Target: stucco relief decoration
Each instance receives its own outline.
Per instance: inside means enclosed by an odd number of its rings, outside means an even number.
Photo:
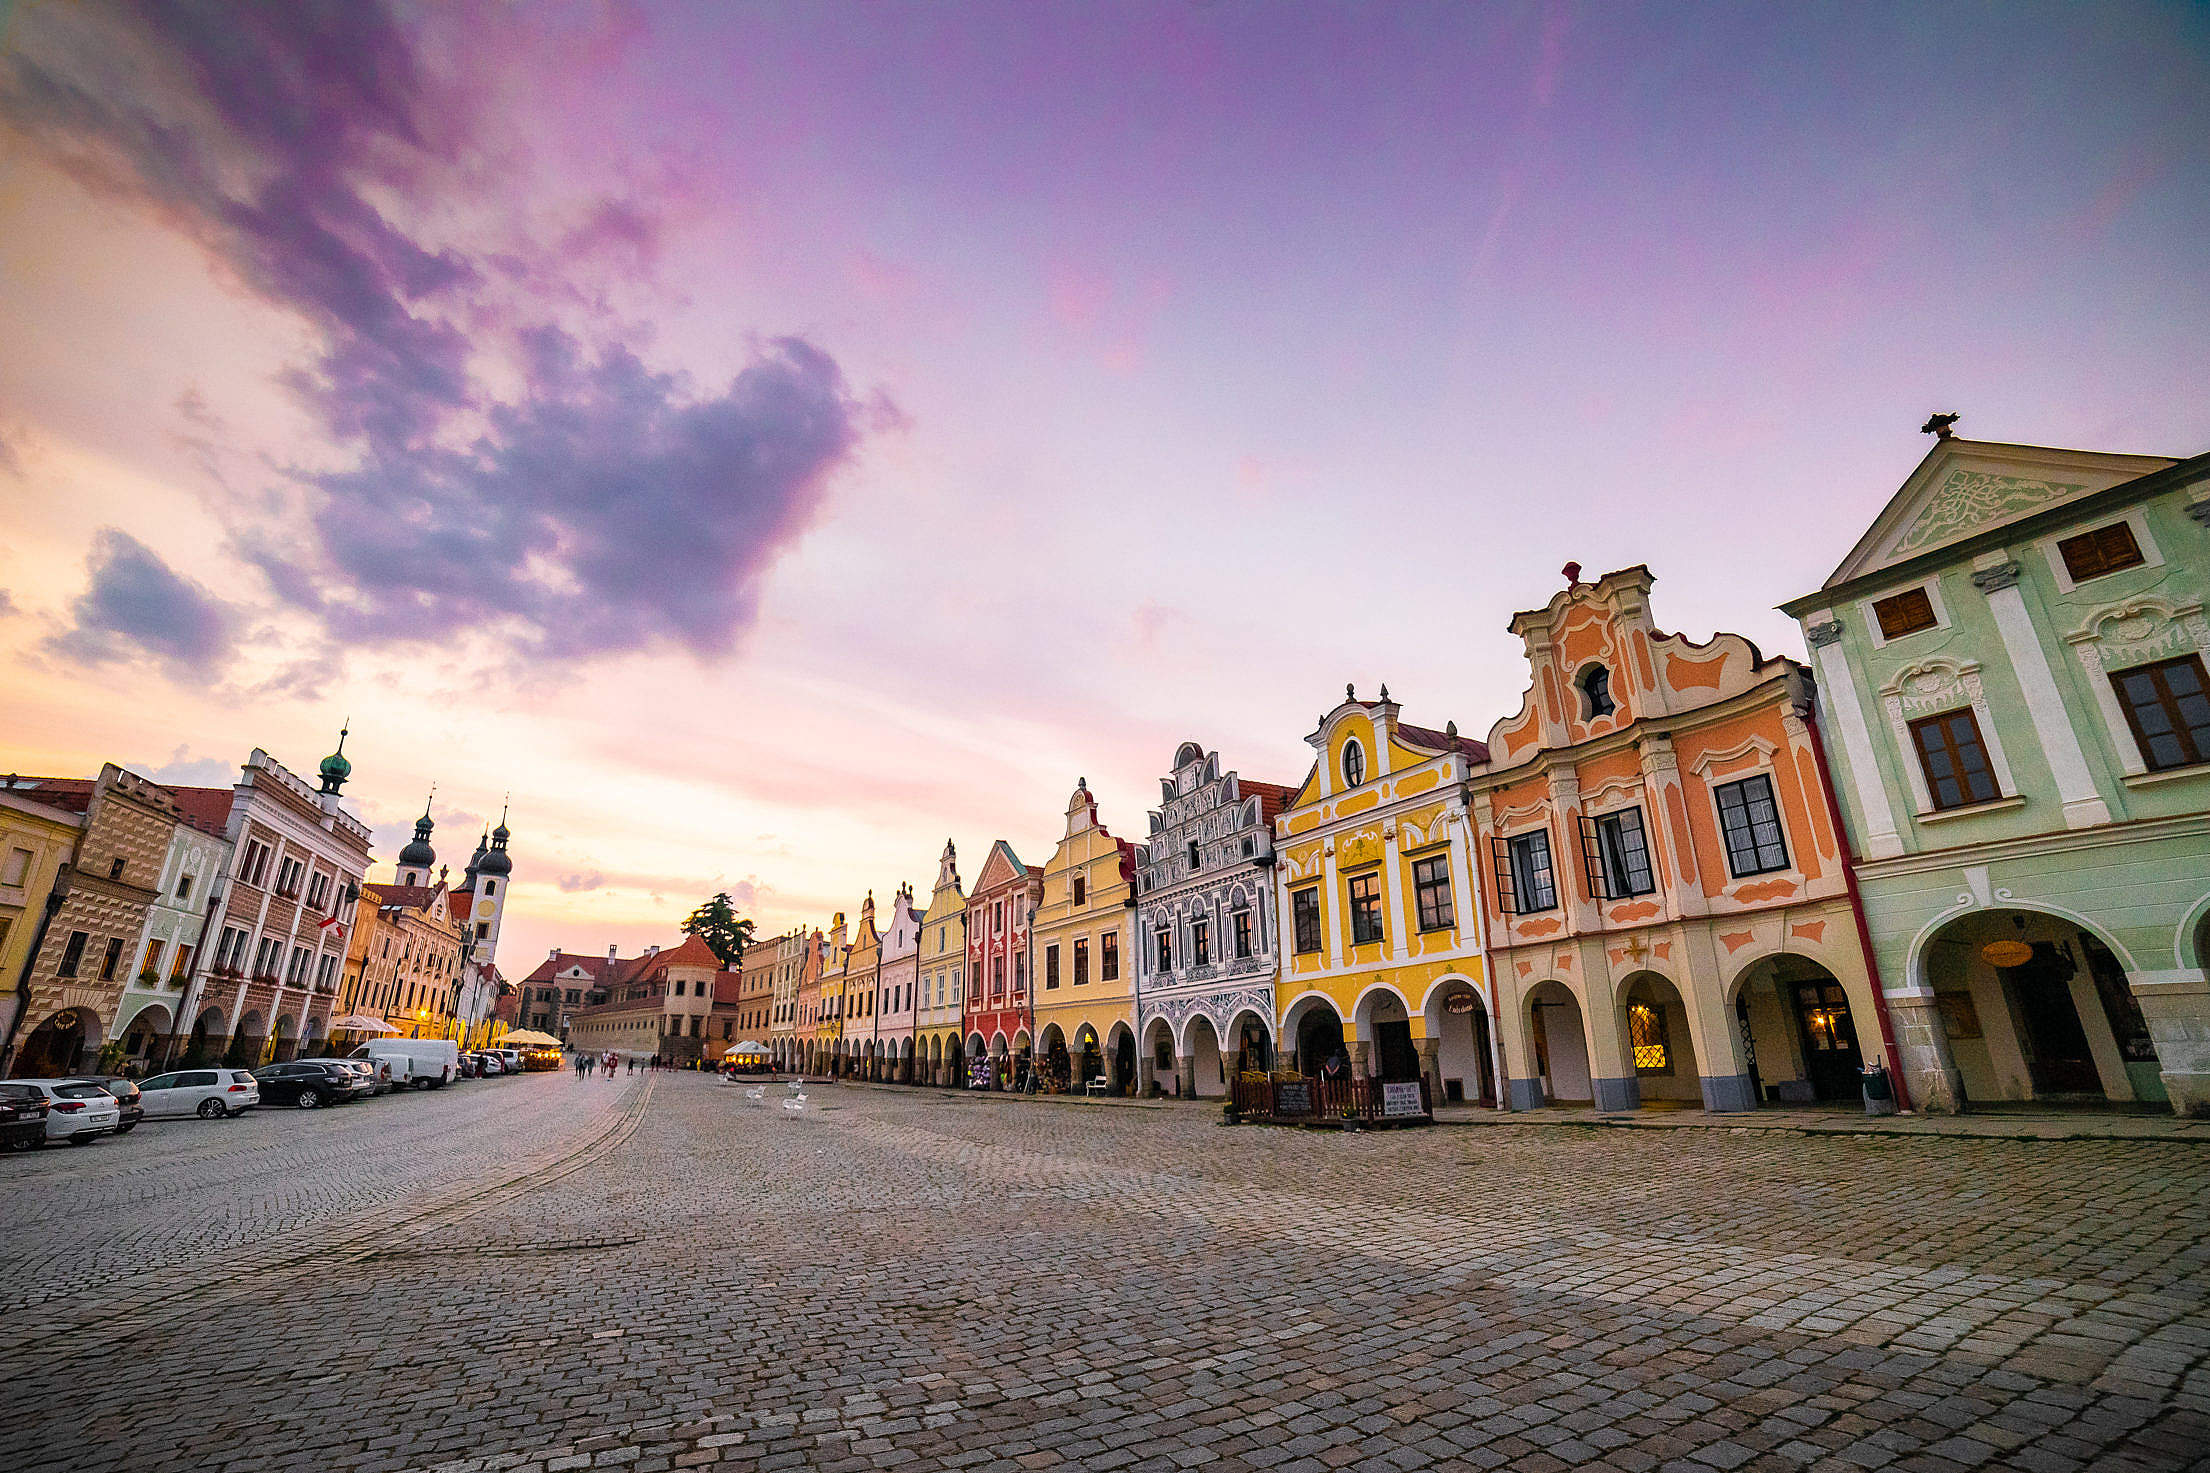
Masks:
[[[1954,468],[1890,551],[1898,556],[1941,543],[1979,527],[2000,522],[2019,513],[2063,499],[2085,489],[2084,483],[2061,483],[2045,480],[2004,475]]]
[[[2185,654],[2210,646],[2210,623],[2199,603],[2176,608],[2159,600],[2145,598],[2091,614],[2081,629],[2070,637],[2090,670],[2119,669],[2153,660]]]
[[[1379,835],[1369,830],[1353,836],[1342,844],[1339,851],[1339,862],[1342,868],[1351,868],[1380,861],[1381,847]]]
[[[1898,700],[1904,716],[1912,718],[1952,708],[1961,700],[1976,704],[1981,696],[1977,665],[1961,666],[1939,661],[1931,661],[1904,668],[1886,691]]]

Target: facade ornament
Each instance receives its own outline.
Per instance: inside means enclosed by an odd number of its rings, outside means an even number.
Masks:
[[[1954,426],[1960,418],[1959,414],[1952,412],[1932,414],[1921,428],[1921,433],[1929,433],[1935,435],[1939,441],[1952,438]]]
[[[2015,587],[2022,575],[2022,567],[2014,558],[2000,564],[1974,572],[1971,576],[1974,586],[1987,594]]]
[[[1807,642],[1812,649],[1822,648],[1837,642],[1842,638],[1843,628],[1839,621],[1830,620],[1809,626],[1805,630]]]
[[[1347,682],[1345,689],[1347,701],[1356,701],[1354,684]]]

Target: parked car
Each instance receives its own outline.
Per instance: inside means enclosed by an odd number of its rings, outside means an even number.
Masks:
[[[144,1113],[149,1118],[176,1118],[196,1115],[202,1118],[217,1119],[239,1114],[257,1105],[260,1098],[258,1083],[249,1071],[230,1068],[187,1069],[158,1075],[139,1082]]]
[[[475,1053],[461,1053],[456,1059],[457,1079],[473,1079],[479,1077],[481,1070],[480,1063]]]
[[[477,1052],[476,1056],[481,1077],[494,1077],[511,1072],[494,1051],[485,1050]]]
[[[342,1103],[361,1091],[361,1078],[342,1062],[307,1060],[268,1065],[254,1072],[263,1100],[269,1103],[312,1109]]]
[[[45,1093],[29,1085],[12,1082],[0,1082],[0,1149],[31,1150],[42,1144],[46,1137],[46,1122],[50,1107]]]
[[[352,1056],[356,1060],[389,1062],[394,1081],[420,1089],[441,1087],[455,1077],[457,1070],[458,1045],[451,1039],[394,1039],[369,1040],[354,1050]]]
[[[84,1145],[101,1136],[115,1132],[120,1120],[120,1103],[98,1084],[76,1079],[39,1079],[15,1081],[43,1093],[49,1106],[45,1124],[45,1138],[49,1141],[65,1141],[72,1145]]]
[[[331,1066],[348,1086],[348,1098],[359,1096],[373,1096],[379,1092],[379,1069],[376,1063],[347,1057],[315,1056],[292,1062]]]
[[[504,1072],[511,1074],[520,1073],[525,1065],[520,1051],[515,1048],[493,1048],[487,1051],[500,1060]]]
[[[71,1082],[89,1083],[100,1087],[117,1099],[120,1110],[120,1121],[114,1134],[126,1134],[137,1125],[143,1117],[142,1096],[137,1082],[122,1076],[77,1076]]]
[[[397,1086],[391,1062],[387,1059],[350,1059],[343,1061],[357,1066],[369,1076],[369,1094],[381,1096]]]

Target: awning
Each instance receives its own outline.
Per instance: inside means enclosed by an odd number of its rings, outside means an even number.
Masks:
[[[523,1030],[505,1034],[501,1040],[501,1046],[558,1047],[562,1044],[560,1040],[537,1030]]]
[[[329,1026],[332,1031],[349,1031],[394,1034],[400,1031],[379,1017],[363,1014],[356,1014],[332,1020]]]
[[[758,1055],[767,1055],[772,1051],[765,1045],[756,1041],[747,1040],[737,1043],[725,1051],[731,1054]]]

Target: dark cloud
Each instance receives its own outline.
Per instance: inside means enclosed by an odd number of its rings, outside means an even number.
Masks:
[[[68,657],[99,662],[145,655],[159,659],[179,673],[213,674],[229,660],[238,620],[230,607],[201,586],[175,572],[151,549],[117,528],[103,528],[96,535],[87,562],[89,587],[71,606],[71,629],[47,641],[49,650]]]
[[[322,616],[332,637],[366,643],[450,636],[458,626],[497,632],[525,652],[585,656],[671,641],[704,655],[726,651],[753,621],[760,581],[777,554],[806,530],[832,476],[868,429],[897,422],[894,409],[855,403],[832,357],[806,341],[783,337],[750,351],[726,389],[700,394],[685,376],[652,371],[621,342],[591,346],[517,308],[503,290],[589,266],[644,269],[659,251],[660,218],[636,199],[597,201],[550,249],[469,252],[423,231],[480,150],[464,95],[423,58],[468,53],[449,36],[433,49],[409,30],[465,13],[431,11],[404,25],[381,0],[325,0],[269,6],[177,2],[40,8],[16,19],[10,54],[0,64],[0,117],[87,183],[146,205],[202,243],[243,285],[312,325],[321,348],[285,382],[357,461],[337,474],[300,474],[305,518],[233,528],[282,601]],[[472,350],[521,370],[522,392],[502,399],[472,372]]]

